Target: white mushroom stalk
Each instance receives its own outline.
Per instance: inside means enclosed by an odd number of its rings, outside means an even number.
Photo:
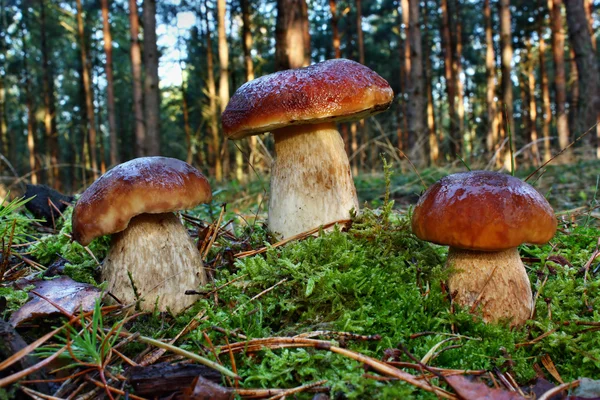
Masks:
[[[349,218],[351,209],[358,210],[359,205],[347,155],[345,150],[344,143],[334,123],[295,126],[279,129],[274,133],[277,158],[273,167],[271,179],[271,195],[269,205],[269,229],[280,236],[286,238],[330,222]]]
[[[102,277],[108,284],[107,290],[124,304],[137,303],[142,310],[169,310],[174,313],[179,313],[198,300],[198,295],[184,295],[186,290],[194,290],[207,282],[200,253],[177,216],[172,213],[162,213],[160,214],[142,214],[132,219],[125,230],[113,235],[112,244],[103,266]]]

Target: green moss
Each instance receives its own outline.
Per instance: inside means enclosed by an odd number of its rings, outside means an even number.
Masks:
[[[14,289],[10,287],[4,287],[0,286],[0,297],[6,298],[6,308],[4,312],[3,319],[7,319],[7,315],[12,312],[16,310],[26,302],[28,298],[28,294],[24,290],[20,290]]]

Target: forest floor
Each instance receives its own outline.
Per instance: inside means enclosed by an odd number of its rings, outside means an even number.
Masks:
[[[522,245],[519,250],[527,269],[535,299],[535,315],[523,328],[511,329],[505,324],[484,324],[481,319],[451,304],[444,282],[448,272],[443,268],[448,249],[418,240],[410,230],[410,212],[424,186],[460,169],[432,168],[416,173],[395,171],[358,176],[355,181],[364,208],[343,228],[279,245],[264,229],[268,184],[264,179],[217,189],[213,202],[182,214],[193,237],[198,239],[212,280],[202,291],[202,299],[181,315],[138,312],[135,307],[101,306],[100,262],[106,254],[109,238],[96,239],[87,249],[70,241],[71,207],[49,227],[42,227],[17,203],[5,203],[0,210],[0,231],[4,257],[0,261],[0,315],[18,328],[14,332],[4,321],[0,334],[3,339],[21,336],[30,345],[0,363],[0,399],[26,395],[35,398],[118,397],[126,393],[129,398],[336,398],[495,399],[532,398],[553,389],[562,398],[600,397],[600,344],[600,288],[598,188],[600,161],[584,161],[573,164],[550,166],[528,180],[551,202],[559,218],[559,232],[546,246]],[[62,310],[62,314],[47,312],[48,302]],[[66,289],[75,292],[70,301],[62,302]],[[532,170],[517,171],[525,179]],[[0,344],[0,354],[11,352]],[[84,304],[80,314],[74,304]]]

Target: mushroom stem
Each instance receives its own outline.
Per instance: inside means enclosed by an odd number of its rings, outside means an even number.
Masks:
[[[268,222],[270,230],[282,238],[286,238],[335,220],[348,218],[351,209],[358,210],[358,201],[348,159],[342,139],[334,123],[322,123],[324,124],[305,125],[283,128],[274,132],[275,141],[276,159],[272,172]]]
[[[198,297],[183,294],[189,289],[196,289],[207,282],[201,256],[188,233],[175,214],[171,213],[142,214],[132,219],[125,230],[113,235],[111,248],[105,260],[101,278],[107,281],[109,291],[125,305],[141,299],[141,309],[150,311],[157,307],[161,312],[170,309],[173,313],[178,313],[194,303]]]
[[[533,304],[531,286],[517,248],[496,252],[489,252],[466,250],[450,247],[448,256],[447,265],[453,269],[449,278],[449,288],[451,293],[456,293],[454,301],[461,306],[469,309],[480,310],[485,322],[497,322],[501,320],[510,320],[510,326],[521,326],[531,315]]]

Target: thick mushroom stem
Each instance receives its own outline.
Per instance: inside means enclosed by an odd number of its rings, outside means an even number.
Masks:
[[[153,311],[156,306],[159,311],[170,309],[172,313],[178,313],[193,304],[199,298],[194,295],[185,295],[185,290],[196,289],[207,282],[201,256],[195,245],[176,215],[172,213],[142,214],[130,220],[128,228],[123,231],[113,235],[112,244],[103,266],[102,277],[108,284],[108,291],[126,305],[141,299],[141,310]]]
[[[447,265],[453,269],[449,278],[449,288],[451,293],[456,293],[454,300],[460,305],[477,312],[479,309],[485,322],[498,322],[502,320],[510,320],[510,326],[519,326],[525,323],[531,316],[533,304],[531,286],[517,248],[496,252],[489,252],[465,250],[450,247],[448,256]]]
[[[284,128],[274,131],[276,159],[272,172],[268,222],[270,230],[282,238],[286,238],[333,221],[350,218],[350,209],[358,210],[358,201],[348,159],[342,139],[334,123],[322,123],[324,124],[304,125]]]

